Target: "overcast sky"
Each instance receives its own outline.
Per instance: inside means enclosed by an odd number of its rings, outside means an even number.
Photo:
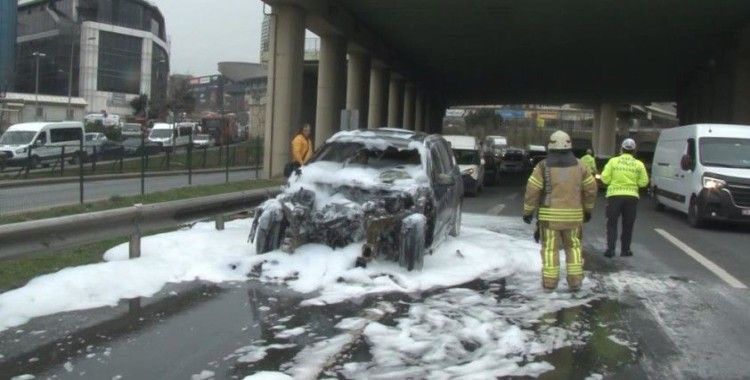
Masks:
[[[236,61],[259,62],[259,56],[261,25],[263,18],[263,3],[259,0],[150,0],[163,12],[166,22],[167,33],[171,41],[171,73],[188,74],[198,76],[218,73],[217,63],[223,61]]]

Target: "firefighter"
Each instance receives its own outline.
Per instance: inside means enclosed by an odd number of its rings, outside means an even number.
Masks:
[[[614,257],[618,231],[618,220],[622,215],[621,256],[627,257],[632,256],[631,246],[633,227],[636,217],[636,210],[639,197],[639,188],[645,188],[649,183],[648,174],[643,163],[633,157],[636,147],[636,142],[629,138],[623,141],[621,147],[621,155],[610,159],[605,166],[601,176],[602,182],[608,185],[606,196],[607,200],[607,249],[604,254],[608,258]]]
[[[585,155],[580,159],[583,164],[589,169],[591,174],[595,176],[600,173],[598,173],[598,171],[595,158],[593,156],[593,152],[591,149],[587,149]]]
[[[542,284],[544,289],[553,290],[557,288],[560,272],[558,247],[562,246],[565,250],[568,288],[572,291],[580,289],[583,278],[583,264],[581,240],[582,223],[589,221],[596,201],[597,189],[596,183],[588,168],[573,155],[571,140],[568,134],[562,131],[557,131],[550,136],[548,147],[548,156],[535,167],[532,174],[528,179],[524,202],[523,220],[527,225],[531,223],[535,212],[538,212],[539,231],[542,248],[541,252],[543,261]]]

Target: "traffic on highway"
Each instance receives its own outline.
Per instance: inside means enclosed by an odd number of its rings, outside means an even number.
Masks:
[[[40,277],[0,295],[0,374],[46,378],[435,378],[743,378],[747,375],[748,334],[737,333],[748,324],[748,258],[743,249],[750,241],[747,224],[711,220],[727,211],[708,208],[701,215],[704,228],[694,229],[689,211],[663,208],[663,192],[652,189],[660,180],[643,181],[632,140],[623,140],[620,154],[593,170],[574,156],[570,137],[561,131],[550,136],[544,159],[520,171],[485,179],[483,189],[473,197],[463,196],[468,172],[458,164],[448,139],[397,129],[340,132],[292,174],[281,195],[262,204],[253,217],[230,220],[221,231],[206,222],[142,238],[142,257],[129,260],[128,243],[106,250],[101,263],[72,267]],[[667,163],[695,171],[681,156],[665,156],[661,149],[678,132],[696,139],[695,161],[716,168],[714,143],[735,151],[725,158],[737,166],[747,164],[747,142],[733,131],[730,140],[718,141],[725,126],[680,127],[663,134],[657,145],[655,167]],[[703,205],[715,190],[736,197],[731,186],[701,180]],[[612,237],[612,218],[623,217],[622,236]],[[593,171],[599,172],[604,188],[597,189]],[[706,143],[695,131],[713,133]]]

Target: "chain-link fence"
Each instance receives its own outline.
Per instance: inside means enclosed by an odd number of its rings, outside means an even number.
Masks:
[[[72,144],[35,144],[9,152],[0,152],[0,214],[14,213],[42,209],[62,205],[88,202],[122,196],[138,195],[195,185],[217,184],[258,178],[263,162],[263,137],[256,136],[242,142],[218,146],[209,141],[193,141],[192,134],[188,142],[180,146],[168,147],[150,141],[143,137],[130,138],[120,142],[93,139]]]

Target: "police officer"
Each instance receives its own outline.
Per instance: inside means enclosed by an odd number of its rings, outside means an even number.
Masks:
[[[573,155],[571,140],[568,134],[562,131],[557,131],[550,136],[547,157],[536,166],[527,183],[524,204],[523,219],[525,223],[530,224],[534,213],[538,211],[539,230],[542,246],[541,254],[543,263],[542,284],[545,289],[553,290],[557,287],[560,271],[558,243],[564,247],[566,254],[566,263],[568,287],[572,292],[580,289],[583,278],[583,264],[580,233],[583,222],[588,222],[596,200],[597,188],[595,180],[588,169]]]
[[[595,158],[593,156],[593,152],[591,149],[587,149],[585,155],[580,159],[583,164],[589,169],[591,174],[593,175],[597,175],[598,171]]]
[[[604,255],[609,258],[614,256],[616,243],[618,235],[618,219],[622,217],[621,256],[632,256],[631,246],[633,227],[636,217],[636,211],[639,198],[639,189],[647,186],[649,182],[648,174],[643,163],[632,156],[636,149],[636,142],[629,138],[623,141],[621,147],[621,155],[611,158],[605,166],[601,176],[602,182],[608,186],[606,195],[607,199],[607,249]]]

